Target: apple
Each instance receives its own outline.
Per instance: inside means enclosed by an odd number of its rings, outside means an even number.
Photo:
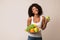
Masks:
[[[38,32],[38,28],[34,28],[34,31],[37,32]]]
[[[47,15],[46,18],[49,22],[50,18],[49,15],[48,17]]]
[[[26,29],[26,31],[27,33],[30,29],[28,26]]]
[[[36,24],[32,24],[28,26],[27,25],[26,31],[28,32],[32,30],[32,29],[36,27]]]

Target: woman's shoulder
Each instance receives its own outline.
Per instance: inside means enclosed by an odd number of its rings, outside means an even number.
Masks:
[[[30,21],[32,20],[32,15],[30,18],[29,16],[27,20]]]

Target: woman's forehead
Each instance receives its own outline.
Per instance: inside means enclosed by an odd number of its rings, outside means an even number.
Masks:
[[[33,9],[37,9],[34,5],[32,8]]]

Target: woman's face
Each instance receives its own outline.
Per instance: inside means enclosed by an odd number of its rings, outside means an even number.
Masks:
[[[38,14],[38,9],[36,7],[32,7],[32,10],[33,14]]]

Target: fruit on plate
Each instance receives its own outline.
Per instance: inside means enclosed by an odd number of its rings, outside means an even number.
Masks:
[[[29,33],[30,31],[30,33],[34,33],[34,29],[30,29]]]
[[[26,31],[31,33],[35,33],[39,32],[39,27],[38,29],[36,24],[32,24],[30,25],[26,28]]]
[[[34,27],[34,32],[38,32],[39,31],[37,27],[35,29]]]
[[[26,29],[26,31],[30,31],[29,30],[36,27],[36,25],[34,24],[29,25]]]

